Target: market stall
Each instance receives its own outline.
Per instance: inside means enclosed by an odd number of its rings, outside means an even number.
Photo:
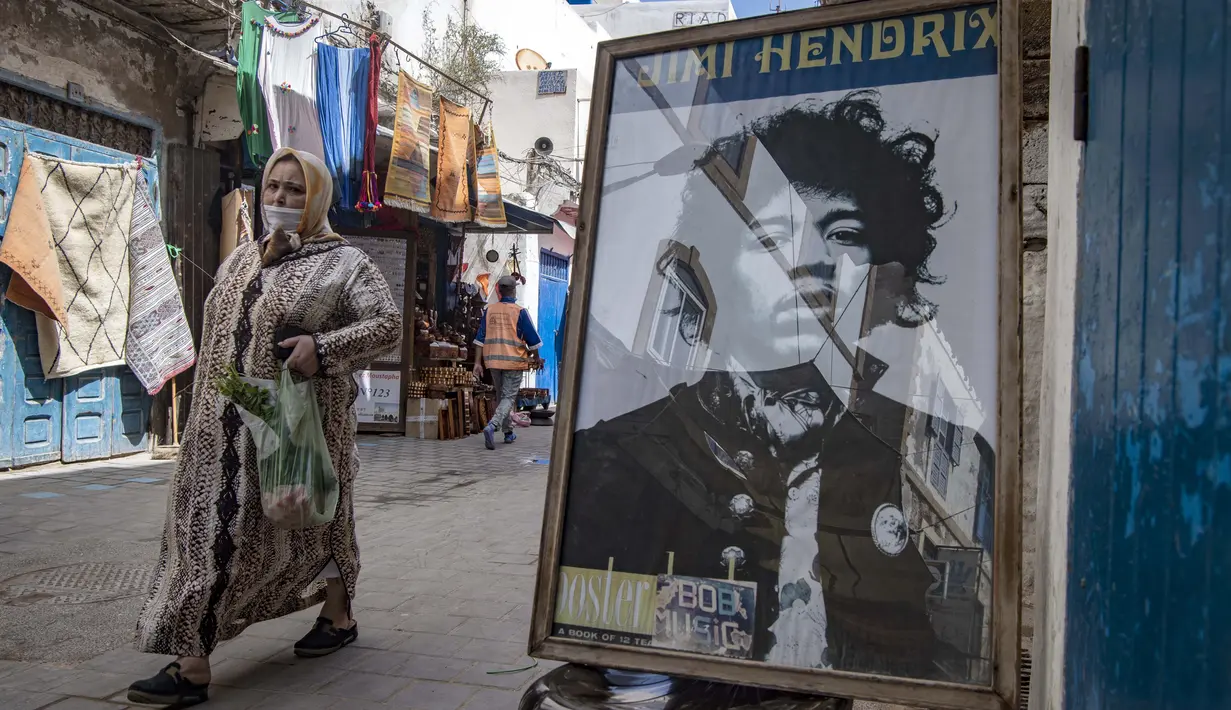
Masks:
[[[307,2],[270,20],[268,9],[251,1],[243,6],[250,17],[240,41],[240,58],[256,57],[259,46],[292,60],[286,67],[315,67],[315,71],[293,81],[268,73],[276,69],[242,59],[237,87],[244,134],[229,145],[236,175],[249,185],[220,194],[220,252],[262,235],[260,181],[262,167],[277,148],[288,147],[318,155],[325,161],[335,182],[335,200],[329,215],[334,230],[371,258],[386,280],[405,322],[402,346],[355,373],[359,432],[405,435],[424,410],[423,394],[439,395],[458,414],[456,426],[436,427],[435,436],[462,437],[484,422],[483,386],[474,382],[469,342],[475,336],[482,305],[457,277],[466,269],[461,250],[467,233],[518,234],[550,232],[552,219],[504,201],[498,170],[499,152],[489,123],[490,98],[458,83],[473,108],[439,95],[434,87],[401,70],[401,58],[422,63],[435,79],[457,81],[420,60],[377,30]],[[284,114],[296,102],[311,102],[321,120],[289,127]],[[397,101],[390,106],[378,89],[397,86]]]
[[[474,254],[466,254],[461,241],[441,242],[429,264],[421,262],[420,272],[435,275],[420,281],[421,293],[431,295],[420,299],[414,313],[413,334],[413,366],[407,394],[406,435],[420,438],[454,439],[480,433],[484,424],[489,421],[496,403],[490,380],[473,376],[475,349],[472,344],[482,321],[484,310],[492,296],[489,280],[464,278],[466,273],[478,268]],[[542,232],[552,223],[550,217],[506,203],[508,225],[500,230],[488,227],[466,228],[469,235],[501,236],[490,258],[485,254],[481,258],[488,268],[498,265],[493,273],[520,273],[517,235]],[[543,398],[539,390],[528,389],[523,392],[529,397]]]

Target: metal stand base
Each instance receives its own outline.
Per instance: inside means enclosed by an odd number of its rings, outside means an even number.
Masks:
[[[549,672],[537,680],[523,696],[518,710],[852,710],[853,702],[848,699],[811,696],[757,688],[675,678],[667,676],[568,664]]]

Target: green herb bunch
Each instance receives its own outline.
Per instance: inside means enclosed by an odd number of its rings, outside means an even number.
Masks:
[[[223,374],[215,379],[215,385],[218,391],[238,406],[272,424],[275,416],[275,411],[270,399],[270,394],[267,390],[244,381],[233,365],[228,365]]]

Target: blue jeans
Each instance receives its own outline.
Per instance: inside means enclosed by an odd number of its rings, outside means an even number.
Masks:
[[[513,431],[511,416],[516,406],[518,393],[521,387],[523,372],[519,370],[505,370],[491,369],[491,373],[497,398],[497,404],[492,418],[488,426],[494,428],[498,427],[506,434]]]

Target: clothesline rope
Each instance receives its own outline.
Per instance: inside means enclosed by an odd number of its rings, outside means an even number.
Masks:
[[[200,266],[190,258],[183,254],[182,248],[171,246],[173,245],[168,245],[168,250],[174,249],[178,249],[179,253],[173,253],[172,258],[186,262],[198,271],[212,282],[215,282],[214,275],[210,273]]]

